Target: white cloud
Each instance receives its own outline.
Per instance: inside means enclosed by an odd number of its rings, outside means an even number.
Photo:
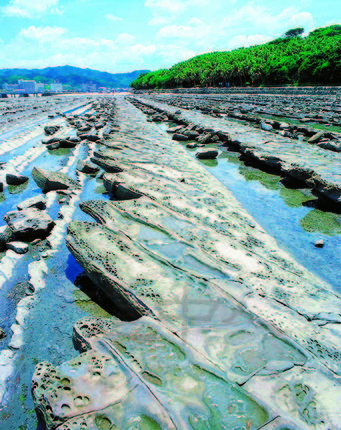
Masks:
[[[170,22],[170,18],[165,16],[156,15],[150,20],[149,20],[148,24],[154,26],[159,26],[164,25]]]
[[[252,35],[248,36],[244,35],[240,35],[236,36],[229,40],[228,45],[228,49],[232,49],[240,47],[247,47],[264,43],[272,39],[272,37],[266,36],[259,34],[255,34],[257,35]]]
[[[169,38],[190,39],[195,39],[199,40],[204,38],[210,33],[211,27],[207,25],[204,25],[201,21],[192,19],[190,22],[192,22],[192,25],[172,25],[166,26],[160,29],[157,34],[157,37],[162,38]],[[198,28],[198,24],[200,27]]]
[[[200,25],[204,23],[199,19],[196,17],[194,17],[190,19],[189,24],[194,25]]]
[[[59,0],[11,0],[9,4],[1,8],[2,13],[8,16],[27,17],[31,17],[35,18],[47,12],[58,13],[58,14],[63,13],[61,9],[55,8],[53,7],[57,6]]]
[[[275,15],[268,9],[262,6],[257,6],[252,2],[239,9],[233,10],[223,21],[225,29],[230,30],[234,28],[242,29],[245,31],[260,31],[264,34],[265,33],[277,34],[299,23],[308,23],[310,28],[313,24],[313,18],[310,12],[299,12],[296,7],[290,7],[285,9],[277,15]]]
[[[300,26],[304,27],[306,31],[307,31],[311,30],[314,26],[314,22],[312,14],[308,12],[302,12],[296,14],[291,17],[290,21],[293,26]]]
[[[167,44],[163,45],[161,44],[157,46],[157,51],[163,61],[163,67],[169,67],[176,63],[180,61],[186,60],[196,55],[197,52],[187,47],[180,44]]]
[[[66,28],[56,27],[45,26],[47,27],[40,26],[40,27],[31,26],[26,29],[22,29],[19,33],[19,37],[34,40],[38,40],[42,42],[50,40],[54,40],[67,32]]]
[[[164,38],[189,38],[193,37],[193,31],[192,27],[188,26],[178,25],[170,25],[160,29],[157,34],[157,36]]]
[[[116,37],[116,39],[115,42],[119,44],[127,44],[133,42],[135,39],[135,37],[127,33],[123,33]]]
[[[115,22],[119,21],[123,21],[123,18],[115,16],[111,14],[107,14],[106,17],[110,20],[114,22],[117,21]]]
[[[187,2],[182,0],[146,0],[145,2],[145,6],[151,9],[156,12],[160,12],[175,13],[183,12],[185,10]]]
[[[137,44],[131,47],[131,52],[137,55],[149,55],[154,54],[156,50],[156,46],[155,44],[147,45],[139,44]]]

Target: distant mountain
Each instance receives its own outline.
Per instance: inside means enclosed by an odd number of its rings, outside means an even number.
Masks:
[[[87,68],[86,69],[65,65],[67,66],[51,67],[40,69],[0,69],[0,83],[1,87],[5,83],[16,83],[20,79],[33,79],[39,82],[49,84],[53,82],[57,79],[61,83],[65,85],[70,85],[74,87],[78,87],[83,83],[91,82],[99,86],[115,88],[124,88],[129,86],[131,82],[138,78],[141,74],[150,72],[147,70],[139,70],[127,73],[122,73],[114,74],[95,70]]]

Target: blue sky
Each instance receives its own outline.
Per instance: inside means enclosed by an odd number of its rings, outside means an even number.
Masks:
[[[170,66],[177,62],[201,53],[217,50],[227,50],[242,46],[262,43],[279,36],[289,28],[300,26],[309,31],[315,28],[341,22],[341,0],[308,0],[294,1],[262,0],[258,1],[238,0],[39,0],[0,0],[0,68],[22,67],[27,68],[38,68],[68,64],[80,67],[88,67],[115,73],[141,69],[156,69]]]

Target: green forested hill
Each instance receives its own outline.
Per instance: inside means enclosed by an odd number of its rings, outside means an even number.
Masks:
[[[200,55],[186,61],[177,64],[168,70],[160,70],[142,75],[132,82],[131,86],[136,89],[205,86],[211,86],[226,85],[229,81],[231,86],[260,85],[309,84],[316,85],[341,84],[341,25],[333,25],[328,27],[320,28],[313,31],[306,37],[295,35],[289,32],[283,37],[264,44],[247,48],[241,48],[227,52],[217,52]]]

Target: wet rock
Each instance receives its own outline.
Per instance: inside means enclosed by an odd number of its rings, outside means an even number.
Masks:
[[[218,150],[210,150],[206,151],[202,151],[198,152],[195,154],[198,159],[216,159],[218,156]]]
[[[105,188],[111,196],[117,200],[128,200],[139,199],[143,194],[139,192],[135,188],[135,191],[120,181],[118,181],[115,175],[109,174],[105,174],[103,177],[103,184]]]
[[[78,160],[76,170],[78,170],[80,172],[87,174],[96,174],[100,171],[100,167],[99,167],[92,163],[88,161],[89,162],[85,162],[81,160]]]
[[[326,149],[335,152],[341,152],[341,142],[339,141],[333,141],[329,140],[325,141],[322,140],[316,144],[323,149]]]
[[[289,131],[283,130],[279,132],[280,135],[284,137],[292,138],[293,136]]]
[[[41,209],[45,209],[46,205],[46,198],[42,195],[38,195],[34,197],[32,197],[27,199],[22,202],[17,206],[18,210],[21,210],[32,207],[35,208]]]
[[[13,250],[15,253],[20,254],[24,254],[28,252],[29,248],[27,244],[23,242],[15,241],[13,242],[11,242],[7,243],[7,249]]]
[[[167,129],[167,133],[176,133],[184,127],[180,126],[177,126],[175,127],[174,127]]]
[[[182,133],[190,139],[194,139],[196,138],[200,135],[197,131],[193,130],[187,130],[189,131],[185,131]]]
[[[62,126],[56,125],[52,125],[54,126],[48,125],[44,127],[44,131],[46,135],[52,135],[58,131],[61,127]]]
[[[80,136],[80,137],[82,140],[86,139],[92,142],[96,142],[100,140],[100,137],[98,135],[94,134],[90,134],[92,133],[88,134]]]
[[[261,123],[261,129],[267,131],[271,131],[273,129],[272,125],[262,122]]]
[[[215,135],[215,133],[213,132],[209,132],[205,134],[196,139],[200,144],[206,144],[211,143],[219,139],[214,139]]]
[[[14,236],[12,230],[8,227],[10,226],[6,225],[0,227],[0,251],[4,251],[6,248],[7,243],[8,243],[14,239]]]
[[[247,393],[230,382],[220,370],[214,367],[194,350],[156,321],[146,317],[132,323],[120,323],[116,319],[108,320],[93,318],[86,318],[76,323],[74,330],[74,343],[80,351],[85,351],[78,357],[57,368],[46,362],[38,364],[32,382],[32,389],[35,406],[43,417],[48,429],[57,427],[61,430],[87,428],[99,429],[126,428],[128,424],[138,422],[142,429],[164,429],[187,428],[187,423],[195,423],[199,416],[204,428],[246,428],[249,421],[256,427],[263,425],[268,418],[268,412]],[[233,413],[235,408],[226,409],[226,404],[238,405],[245,413]],[[212,409],[216,412],[212,421]]]
[[[54,143],[58,143],[60,142],[60,138],[58,137],[51,137],[47,138],[44,138],[41,143],[45,145],[49,145]]]
[[[18,211],[9,212],[4,216],[4,220],[5,220],[12,231],[14,235],[16,240],[29,241],[33,240],[37,238],[42,238],[47,236],[54,226],[55,224],[46,211],[42,211],[38,209],[34,208],[29,208]]]
[[[4,191],[4,186],[3,182],[0,182],[0,193]]]
[[[230,133],[219,131],[218,132],[217,130],[216,135],[223,143],[231,142],[231,138],[229,134]]]
[[[86,223],[72,222],[68,227],[68,235],[66,241],[67,246],[70,251],[75,257],[77,261],[84,269],[91,280],[100,287],[109,300],[113,302],[126,315],[127,319],[134,319],[140,316],[150,313],[150,310],[131,293],[116,275],[116,271],[113,266],[109,271],[104,269],[104,262],[106,257],[100,253],[97,258],[94,258],[93,251],[89,245],[94,237],[93,232],[97,237],[97,242],[96,249],[99,245],[104,252],[106,245],[110,243],[110,232],[104,231],[95,224],[91,223]],[[84,242],[82,249],[80,242],[84,236],[85,230],[91,241]],[[109,232],[109,237],[106,236]],[[113,255],[109,257],[112,259]]]
[[[21,185],[28,181],[30,179],[26,176],[14,174],[7,174],[6,177],[6,182],[8,185],[12,185],[16,186]]]
[[[196,143],[189,143],[185,146],[188,148],[193,149],[198,147],[198,144]]]
[[[45,145],[47,146],[45,147],[49,150],[55,150],[59,148],[60,146],[60,144],[58,140],[57,142]]]
[[[323,248],[324,246],[324,240],[322,239],[315,242],[315,247],[319,248]]]
[[[7,335],[5,331],[0,327],[0,340],[4,339]]]
[[[313,144],[318,142],[325,136],[325,132],[323,131],[321,131],[317,133],[311,137],[308,141],[308,143],[309,143]]]
[[[172,136],[172,140],[179,141],[184,141],[188,140],[188,137],[182,134],[176,133]]]
[[[73,148],[77,146],[78,142],[78,141],[71,140],[67,139],[63,139],[59,141],[59,147],[66,148]]]
[[[116,161],[112,160],[113,159],[103,158],[91,157],[90,159],[92,163],[96,164],[104,170],[109,173],[116,173],[121,172],[124,170],[122,168],[118,166]]]
[[[63,173],[59,172],[55,172],[50,170],[41,169],[36,167],[32,171],[32,176],[37,185],[45,192],[61,189],[76,189],[80,187],[78,183],[67,175]]]

